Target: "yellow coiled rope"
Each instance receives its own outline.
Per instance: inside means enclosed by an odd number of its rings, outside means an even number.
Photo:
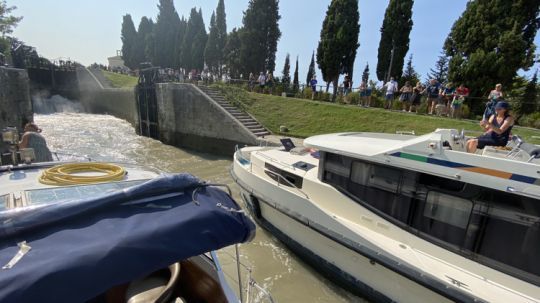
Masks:
[[[90,163],[70,163],[58,165],[45,170],[39,178],[39,182],[49,185],[55,185],[57,186],[66,185],[91,184],[122,180],[126,174],[126,172],[123,167],[114,164],[106,163],[88,162]],[[101,173],[104,175],[80,175],[80,173]]]

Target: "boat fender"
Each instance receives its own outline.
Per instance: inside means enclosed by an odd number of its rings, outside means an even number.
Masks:
[[[252,195],[250,195],[250,204],[252,208],[252,212],[257,219],[263,218],[262,217],[262,216],[260,208],[260,203],[258,199]]]

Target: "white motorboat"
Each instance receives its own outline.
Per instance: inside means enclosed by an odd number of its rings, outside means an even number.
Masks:
[[[232,281],[238,283],[238,288],[230,286],[231,279],[226,277],[217,258],[216,250],[235,244],[236,253],[232,260],[239,263],[238,244],[253,239],[255,226],[228,194],[219,188],[187,174],[160,174],[153,170],[127,164],[84,162],[47,162],[0,166],[0,267],[0,302],[89,302],[96,303],[179,302],[252,302],[256,295],[259,302],[272,302],[271,296],[251,278],[251,272],[237,263],[237,274]]]
[[[242,196],[255,219],[321,273],[356,293],[376,301],[395,302],[540,302],[540,149],[515,136],[506,148],[487,147],[475,154],[465,153],[464,148],[466,136],[456,130],[439,129],[432,133],[420,136],[397,134],[363,133],[340,133],[310,137],[303,142],[306,148],[260,147],[244,147],[236,151],[231,174],[242,189]]]

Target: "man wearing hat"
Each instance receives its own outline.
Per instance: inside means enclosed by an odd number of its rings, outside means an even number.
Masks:
[[[509,139],[510,133],[514,123],[514,118],[509,113],[510,105],[505,101],[498,101],[495,106],[495,113],[489,117],[488,121],[482,120],[480,124],[486,132],[477,138],[468,140],[467,143],[467,151],[471,153],[475,153],[477,149],[482,149],[486,146],[506,146]]]

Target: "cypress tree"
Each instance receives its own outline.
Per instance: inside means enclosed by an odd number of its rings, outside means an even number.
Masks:
[[[428,74],[428,81],[431,79],[435,79],[440,83],[446,83],[448,80],[448,57],[443,53],[442,52],[440,56],[439,56],[434,69],[432,68]]]
[[[401,76],[405,57],[409,49],[409,35],[413,25],[412,14],[413,0],[390,0],[385,15],[381,29],[381,38],[378,50],[378,59],[376,71],[377,77],[380,81],[387,81],[387,78],[393,77],[398,80]],[[390,75],[387,73],[390,68]],[[392,66],[389,65],[392,60]]]
[[[177,64],[176,53],[176,41],[178,33],[177,33],[180,23],[180,19],[174,6],[173,0],[159,0],[158,9],[159,11],[154,29],[154,64],[164,67],[173,67]]]
[[[210,24],[209,33],[204,55],[205,62],[211,71],[215,72],[218,70],[220,54],[223,50],[218,48],[217,39],[217,30],[215,14],[216,13],[212,13]]]
[[[142,62],[147,62],[152,60],[146,54],[147,47],[147,43],[150,41],[148,37],[152,34],[152,30],[153,24],[152,20],[146,17],[142,17],[138,27],[137,34],[137,38],[135,50],[136,55],[135,56],[135,61],[138,66]]]
[[[224,57],[225,55],[223,51],[225,48],[227,41],[227,35],[226,16],[225,9],[224,0],[219,0],[218,5],[216,11],[216,29],[217,33],[216,38],[217,49],[218,51],[217,56],[218,72],[221,76],[222,72],[221,70],[224,63]]]
[[[348,74],[352,77],[354,62],[356,55],[357,48],[359,47],[358,40],[359,31],[360,27],[359,23],[358,0],[333,0],[328,8],[321,32],[320,39],[317,51],[317,63],[323,75],[323,80],[327,82],[327,89],[330,82],[333,83],[334,89],[333,100],[335,100],[337,93],[338,82],[340,74]]]
[[[290,56],[288,53],[286,56],[284,65],[282,73],[282,77],[281,81],[283,85],[285,91],[287,91],[291,81],[290,72]]]
[[[181,59],[184,68],[188,70],[195,69],[202,70],[204,66],[204,52],[207,40],[207,35],[203,19],[201,10],[197,11],[196,8],[192,8],[188,22],[182,48]]]
[[[242,69],[242,65],[240,59],[240,55],[241,41],[239,32],[235,27],[227,37],[227,41],[226,45],[224,49],[224,58],[226,67],[231,77],[239,78]]]
[[[178,27],[177,34],[175,41],[175,64],[178,68],[183,67],[181,56],[183,44],[184,42],[184,37],[186,33],[187,26],[187,22],[184,17],[183,15],[179,23]]]
[[[405,82],[409,81],[411,85],[413,85],[419,81],[419,76],[412,64],[412,60],[413,56],[411,53],[407,62],[405,70],[404,70],[401,78],[400,79],[400,87],[404,85],[406,83]]]
[[[136,30],[130,14],[126,14],[123,18],[122,26],[121,30],[122,50],[122,57],[124,61],[125,66],[131,69],[135,69],[137,66],[136,50],[137,40],[137,32]]]
[[[250,0],[247,9],[244,13],[243,20],[243,28],[241,32],[241,50],[240,54],[243,65],[243,72],[248,75],[250,71],[255,73],[267,71],[273,72],[275,69],[275,56],[277,49],[277,44],[281,36],[278,22],[281,17],[279,14],[279,0]]]
[[[369,70],[369,65],[367,62],[363,72],[362,77],[362,83],[363,81],[366,85],[368,84],[370,71]]]
[[[496,83],[500,83],[509,89],[516,74],[519,69],[527,69],[533,65],[534,61],[535,46],[534,41],[540,22],[538,18],[540,7],[540,2],[536,0],[502,1],[482,0],[468,1],[465,11],[454,24],[445,42],[444,49],[450,58],[449,65],[449,80],[455,83],[465,82],[471,87],[471,96],[480,96],[488,93]],[[482,103],[477,106],[482,108]]]
[[[299,77],[298,72],[299,66],[298,61],[298,57],[297,55],[295,69],[294,73],[293,84],[293,91],[296,92],[298,91],[299,87]]]
[[[316,73],[315,68],[315,54],[313,51],[310,63],[308,70],[306,81],[306,85],[308,85],[313,77]]]

